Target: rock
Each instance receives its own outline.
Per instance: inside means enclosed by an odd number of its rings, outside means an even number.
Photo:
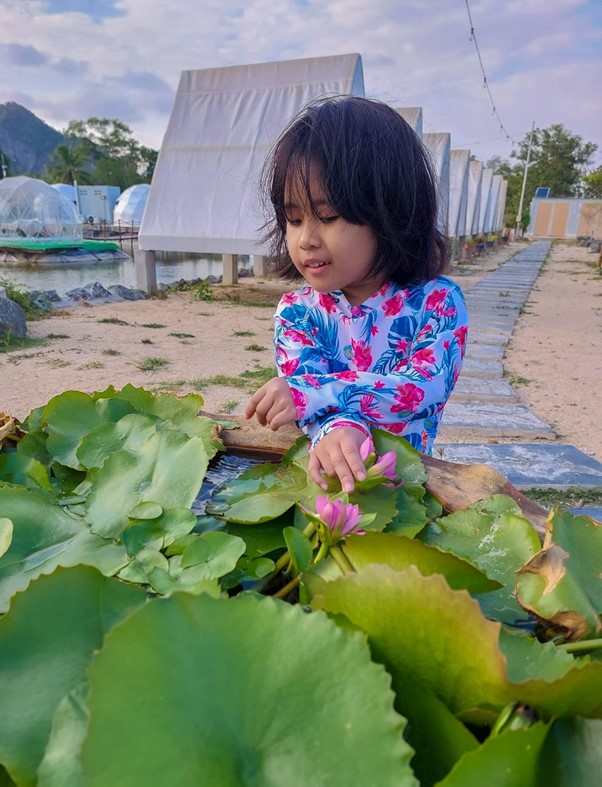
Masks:
[[[86,285],[85,288],[90,294],[92,298],[112,298],[112,293],[99,282],[97,281]]]
[[[70,290],[65,293],[65,297],[71,300],[76,300],[74,301],[83,300],[87,300],[91,297],[89,292],[85,288],[81,287]]]
[[[124,300],[141,300],[147,298],[147,294],[142,290],[133,288],[129,288],[118,284],[116,285],[112,285],[108,288],[112,294]]]
[[[25,315],[23,310],[18,304],[11,300],[6,298],[0,298],[0,336],[21,337],[27,335],[27,328]]]

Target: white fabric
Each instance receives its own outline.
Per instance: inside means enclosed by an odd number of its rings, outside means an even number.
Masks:
[[[438,226],[443,233],[447,234],[448,228],[448,217],[450,170],[450,153],[451,135],[446,132],[424,134],[422,141],[430,154],[436,177],[438,188]]]
[[[485,226],[491,193],[491,188],[493,176],[493,170],[484,166],[482,171],[481,186],[478,228],[477,233],[479,234],[486,233]]]
[[[362,64],[358,53],[335,56],[183,72],[166,132],[160,151],[139,235],[140,249],[259,255],[266,252],[257,242],[258,230],[264,222],[258,191],[259,176],[268,150],[288,121],[312,99],[335,94],[364,95]]]
[[[496,227],[498,203],[500,189],[502,178],[500,175],[493,175],[490,194],[484,228],[486,234],[494,232]]]
[[[481,161],[470,161],[468,179],[468,189],[467,212],[466,223],[467,235],[476,235],[478,232],[480,209],[480,200],[483,164]]]
[[[401,116],[412,128],[421,140],[423,136],[422,108],[418,107],[403,107],[395,109]]]
[[[496,220],[494,228],[494,231],[499,233],[504,227],[504,218],[506,205],[507,189],[508,182],[505,180],[501,180],[500,189],[498,199],[498,204]]]
[[[458,238],[466,235],[466,224],[468,193],[468,177],[470,158],[470,150],[452,149],[450,153],[449,219],[449,224],[448,228],[450,237]]]
[[[119,197],[115,205],[113,212],[113,223],[116,224],[122,223],[136,226],[140,226],[150,190],[150,184],[136,184],[125,190]]]

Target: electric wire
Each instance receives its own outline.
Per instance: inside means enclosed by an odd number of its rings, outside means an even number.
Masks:
[[[506,139],[514,144],[517,141],[508,133],[497,110],[489,84],[485,70],[479,47],[468,0],[464,0],[470,25],[470,36],[469,40],[473,41],[476,51],[480,67],[483,77],[483,86],[487,91],[492,108],[492,113],[496,118],[499,124],[499,129],[504,135]]]

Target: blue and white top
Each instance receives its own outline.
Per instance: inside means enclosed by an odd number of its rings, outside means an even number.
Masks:
[[[422,284],[404,288],[388,282],[359,306],[351,306],[342,291],[320,293],[307,286],[282,296],[275,315],[275,355],[278,372],[289,384],[298,415],[298,424],[315,444],[333,428],[353,425],[368,434],[373,426],[401,435],[420,451],[430,453],[439,425],[443,409],[460,374],[467,339],[468,317],[462,293],[458,285],[449,278],[442,276]]]

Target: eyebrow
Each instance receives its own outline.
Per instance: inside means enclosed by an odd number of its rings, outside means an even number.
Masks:
[[[316,208],[328,207],[332,207],[329,201],[324,199],[320,199],[312,202]],[[296,203],[292,202],[288,202],[284,204],[284,208],[285,212],[296,209],[300,209],[300,206]]]

